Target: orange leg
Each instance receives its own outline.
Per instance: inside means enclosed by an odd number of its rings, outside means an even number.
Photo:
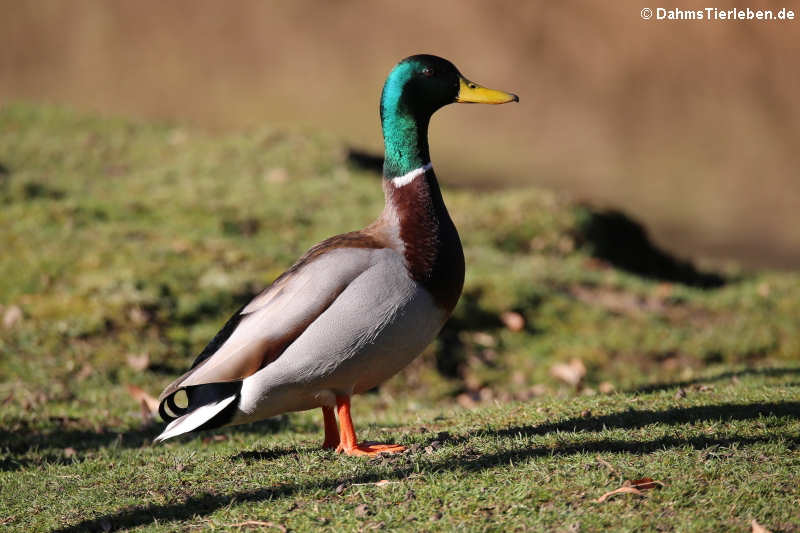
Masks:
[[[337,453],[345,452],[348,455],[367,455],[372,456],[382,453],[395,453],[400,452],[406,449],[405,446],[392,444],[358,444],[355,433],[350,413],[350,396],[337,396],[336,399],[340,425],[340,441],[336,449]]]
[[[322,407],[324,422],[325,438],[322,447],[325,449],[335,449],[339,444],[340,440],[333,407],[324,406]]]

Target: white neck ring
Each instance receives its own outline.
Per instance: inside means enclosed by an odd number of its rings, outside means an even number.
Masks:
[[[419,168],[413,170],[401,176],[390,179],[395,187],[398,188],[402,187],[414,181],[418,177],[424,174],[432,168],[432,163],[430,162]]]

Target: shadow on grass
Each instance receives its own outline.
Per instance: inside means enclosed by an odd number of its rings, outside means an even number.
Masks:
[[[773,402],[769,403],[737,404],[723,404],[669,409],[660,411],[632,409],[611,414],[586,418],[578,417],[558,422],[532,426],[520,426],[482,432],[482,434],[503,437],[544,435],[553,432],[594,432],[609,429],[635,429],[654,424],[672,425],[689,424],[704,421],[720,421],[749,420],[763,416],[796,417],[800,418],[800,402]]]
[[[305,448],[293,448],[283,448],[264,450],[252,450],[244,451],[232,456],[231,459],[235,461],[267,461],[277,459],[284,456],[300,452],[308,452],[313,450],[313,447]]]
[[[82,454],[89,451],[107,447],[112,448],[136,448],[150,446],[154,437],[163,430],[164,425],[160,424],[123,432],[107,428],[101,428],[97,431],[88,429],[66,429],[62,427],[57,429],[39,430],[32,428],[12,431],[0,427],[0,440],[3,444],[5,458],[0,456],[0,471],[13,471],[32,466],[39,466],[43,463],[68,465],[80,460]],[[270,434],[285,429],[289,423],[288,415],[236,427],[231,431],[249,434]],[[182,440],[204,439],[218,432],[213,430],[200,432],[183,438]],[[61,451],[70,448],[74,451],[74,457],[68,457]],[[36,458],[32,459],[25,456],[32,450],[36,451]],[[50,453],[42,453],[35,450],[52,449]]]
[[[800,368],[780,368],[754,368],[735,371],[728,371],[709,377],[702,377],[690,380],[675,382],[660,383],[639,387],[631,390],[628,392],[641,393],[657,392],[676,388],[681,388],[699,384],[703,384],[744,377],[748,376],[779,377],[789,375],[800,375]]]
[[[598,210],[584,205],[579,211],[579,225],[577,240],[587,248],[596,257],[608,262],[618,268],[640,276],[663,281],[678,283],[702,289],[715,289],[724,286],[728,280],[718,273],[701,271],[690,262],[682,260],[661,249],[653,243],[643,225],[622,212],[613,210]]]
[[[115,531],[158,522],[162,523],[190,519],[211,514],[221,508],[245,502],[256,502],[286,498],[308,490],[333,490],[341,484],[370,483],[385,479],[402,479],[418,471],[420,466],[430,471],[478,471],[538,457],[565,456],[586,453],[625,453],[641,455],[666,449],[690,447],[698,450],[736,445],[745,446],[782,440],[789,442],[792,447],[800,446],[800,437],[796,435],[772,434],[767,436],[699,437],[682,438],[670,436],[644,441],[632,441],[605,439],[560,445],[556,448],[524,446],[491,454],[452,457],[442,460],[421,458],[422,465],[403,456],[396,457],[377,471],[345,478],[330,478],[310,483],[281,486],[222,495],[213,493],[200,494],[175,503],[156,505],[152,504],[133,507],[85,521],[57,530],[62,533],[85,531]],[[758,418],[765,415],[786,416],[800,416],[800,402],[774,402],[759,404],[729,404],[671,409],[660,411],[628,411],[592,418],[575,418],[556,423],[484,431],[483,435],[510,437],[521,435],[541,435],[556,431],[579,431],[588,432],[611,428],[635,428],[654,423],[680,424],[709,420],[744,420]],[[245,452],[235,455],[231,459],[260,460],[272,460],[292,450],[279,450],[276,452]],[[473,436],[448,438],[447,444],[468,443]]]

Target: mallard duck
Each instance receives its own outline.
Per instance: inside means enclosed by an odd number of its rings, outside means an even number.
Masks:
[[[159,397],[159,413],[169,423],[155,441],[162,441],[188,432],[256,421],[287,412],[322,407],[325,434],[323,446],[350,455],[370,455],[403,451],[401,444],[358,444],[350,412],[351,396],[368,391],[397,373],[414,359],[433,340],[451,314],[461,294],[464,277],[464,258],[459,236],[445,206],[429,156],[427,129],[433,112],[453,102],[500,104],[520,101],[516,95],[482,87],[464,78],[450,61],[431,55],[416,55],[400,61],[390,72],[381,94],[380,111],[385,148],[384,179],[385,208],[377,220],[362,230],[338,235],[317,244],[267,288],[238,310],[197,357],[190,370],[169,385]],[[177,404],[176,394],[184,390],[189,403],[184,407]]]

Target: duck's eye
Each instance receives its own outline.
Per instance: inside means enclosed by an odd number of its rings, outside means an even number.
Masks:
[[[469,88],[472,89],[476,89],[477,87],[478,86],[474,83],[470,82],[468,85]]]
[[[434,71],[432,68],[428,67],[424,67],[422,71],[422,74],[426,77],[431,77],[434,75]]]

